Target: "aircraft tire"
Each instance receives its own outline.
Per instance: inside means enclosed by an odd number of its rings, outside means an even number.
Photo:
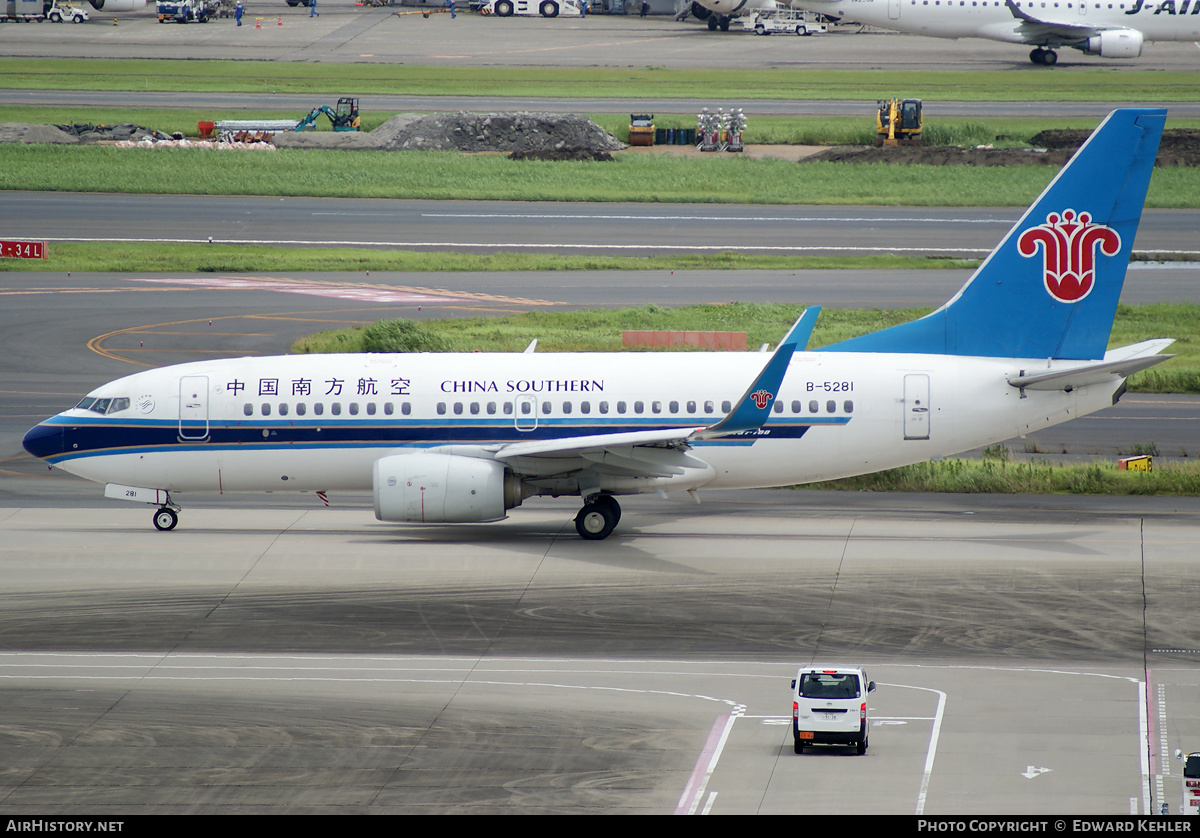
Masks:
[[[728,31],[730,24],[730,18],[722,17],[719,22],[719,24],[721,31],[726,32]]]
[[[607,506],[613,516],[613,523],[614,527],[619,524],[621,518],[622,510],[616,498],[611,495],[599,495],[594,499],[594,503]]]
[[[153,522],[155,527],[160,531],[169,531],[174,529],[178,522],[178,515],[174,510],[167,507],[162,507],[154,513]]]
[[[616,525],[615,517],[607,504],[597,503],[588,503],[580,510],[575,519],[576,530],[580,537],[586,540],[603,540],[611,534]]]
[[[710,15],[707,19],[707,27],[709,31],[716,31],[718,24],[717,15]]]
[[[1043,61],[1045,51],[1039,47],[1032,50],[1029,57],[1032,63],[1040,65]]]
[[[1052,50],[1046,50],[1042,60],[1042,63],[1046,66],[1052,66],[1056,64],[1058,56],[1056,52]]]

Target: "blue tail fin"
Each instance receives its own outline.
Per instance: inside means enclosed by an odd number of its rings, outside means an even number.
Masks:
[[[886,352],[1034,358],[1096,359],[1104,356],[1165,120],[1165,109],[1121,109],[1112,112],[1072,158],[953,299],[938,310],[918,320],[825,347],[822,351]]]

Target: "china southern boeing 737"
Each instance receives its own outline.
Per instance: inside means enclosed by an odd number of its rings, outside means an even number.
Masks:
[[[494,522],[532,495],[579,495],[576,529],[584,539],[604,539],[622,514],[616,496],[640,493],[783,486],[860,474],[953,454],[1084,416],[1113,404],[1125,390],[1125,376],[1164,360],[1167,338],[1106,350],[1166,114],[1163,109],[1122,109],[1112,112],[949,303],[921,319],[809,352],[805,348],[820,309],[808,308],[772,353],[552,353],[306,355],[203,361],[141,372],[99,387],[73,407],[39,424],[24,437],[26,451],[58,468],[107,485],[106,496],[155,504],[154,525],[168,531],[178,523],[175,495],[191,492],[373,490],[376,517],[386,522]]]
[[[1200,38],[1200,0],[994,0],[794,0],[791,5],[834,17],[904,32],[946,38],[974,37],[1034,47],[1029,56],[1035,64],[1052,65],[1057,62],[1056,48],[1069,47],[1103,58],[1133,58],[1139,56],[1146,41],[1191,41]],[[708,5],[731,0],[696,0]]]

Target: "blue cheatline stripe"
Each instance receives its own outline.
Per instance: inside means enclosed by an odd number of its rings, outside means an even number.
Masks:
[[[519,431],[510,421],[464,420],[436,424],[416,420],[389,423],[345,422],[290,422],[210,424],[205,439],[180,439],[178,424],[151,420],[117,424],[57,422],[42,423],[62,426],[64,451],[44,458],[53,463],[84,457],[133,453],[158,453],[203,450],[211,451],[404,447],[429,447],[454,444],[485,445],[537,440],[563,439],[622,431],[649,431],[689,424],[688,417],[669,417],[671,421],[648,424],[644,418],[605,420],[601,425],[593,420],[545,419],[532,431]],[[803,419],[790,417],[770,422],[761,429],[729,438],[729,443],[751,443],[756,439],[799,439],[813,426],[844,426],[850,422],[850,416],[822,416]],[[185,427],[185,431],[202,432],[203,426]]]

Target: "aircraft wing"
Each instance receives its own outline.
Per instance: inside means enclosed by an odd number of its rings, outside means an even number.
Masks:
[[[1006,5],[1013,16],[1021,22],[1017,30],[1025,42],[1032,44],[1042,43],[1048,38],[1056,38],[1068,43],[1085,39],[1099,34],[1103,28],[1093,25],[1069,22],[1046,20],[1032,15],[1018,7],[1014,0],[1005,0]]]
[[[523,473],[561,473],[596,467],[608,472],[617,472],[631,476],[665,477],[684,473],[688,469],[708,470],[708,464],[686,455],[693,441],[753,435],[771,415],[771,408],[795,350],[807,344],[820,310],[815,306],[807,309],[790,330],[742,396],[719,422],[708,426],[689,426],[517,442],[478,447],[448,446],[441,449],[446,452],[505,461]]]
[[[1045,390],[1070,390],[1087,385],[1110,381],[1115,377],[1124,377],[1169,359],[1175,356],[1157,354],[1160,350],[1173,343],[1173,339],[1156,339],[1108,351],[1103,360],[1081,364],[1065,368],[1032,373],[1025,371],[1008,379],[1008,384],[1022,389]]]

